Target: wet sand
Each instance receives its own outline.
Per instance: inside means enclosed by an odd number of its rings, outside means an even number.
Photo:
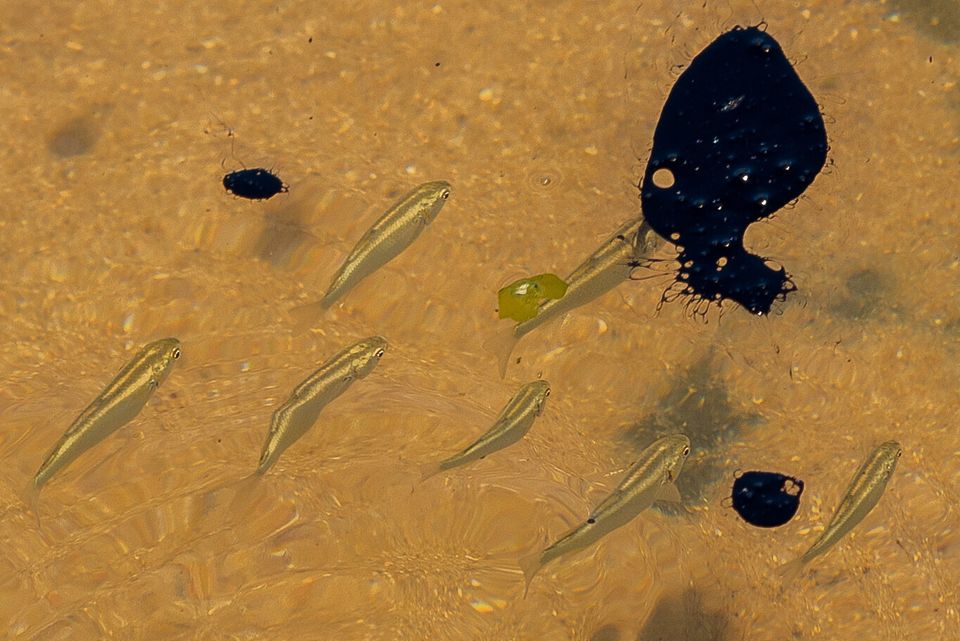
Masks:
[[[946,639],[958,625],[960,435],[956,419],[960,326],[955,182],[958,114],[954,22],[874,3],[765,3],[738,2],[677,12],[674,3],[611,3],[589,16],[583,3],[553,1],[526,8],[502,2],[417,5],[287,3],[230,13],[227,5],[6,4],[2,114],[7,126],[0,241],[2,340],[0,344],[0,627],[17,639],[585,639]],[[720,33],[763,18],[824,110],[831,147],[827,167],[796,205],[747,231],[748,246],[788,268],[800,290],[764,319],[731,305],[695,319],[678,303],[655,308],[672,277],[669,262],[524,338],[503,381],[485,344],[505,327],[495,312],[497,289],[522,275],[568,272],[640,207],[637,187],[663,100],[682,66]],[[555,562],[536,578],[526,599],[517,560],[583,519],[647,443],[674,430],[688,433],[695,447],[678,484],[687,509],[652,510],[583,553]],[[34,515],[18,495],[63,430],[141,345],[165,335],[181,339],[184,357],[138,418],[83,456],[46,485]],[[255,485],[239,483],[254,469],[272,412],[301,380],[338,349],[372,333],[386,336],[391,346],[376,371],[326,408],[317,424]],[[419,182],[450,180],[452,199],[411,248],[326,311],[315,305],[356,239],[397,198]],[[810,544],[829,519],[850,476],[873,445],[897,438],[906,452],[884,498],[862,525],[784,591],[774,570]],[[482,433],[518,386],[541,375],[553,384],[546,411],[523,441],[476,464],[419,483],[419,467]],[[750,529],[724,503],[737,469],[777,469],[806,483],[798,517],[779,530]],[[291,190],[263,203],[225,195],[222,174],[244,166],[273,168]]]

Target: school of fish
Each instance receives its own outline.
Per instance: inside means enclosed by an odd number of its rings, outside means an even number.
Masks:
[[[524,580],[524,596],[535,576],[549,563],[590,547],[634,520],[657,501],[682,501],[675,482],[691,452],[692,442],[683,434],[669,434],[657,439],[642,451],[614,490],[578,525],[546,547],[523,556],[518,561]],[[87,451],[136,418],[181,357],[181,343],[175,337],[151,342],[138,351],[93,401],[77,417],[57,441],[29,483],[27,491],[36,498],[41,488]],[[328,358],[293,390],[288,399],[274,411],[253,477],[261,477],[277,464],[283,452],[307,435],[326,406],[346,392],[355,383],[371,374],[389,347],[386,338],[371,335],[348,346]],[[641,217],[627,221],[566,278],[564,292],[559,298],[542,297],[533,317],[515,324],[496,346],[500,374],[503,378],[514,345],[523,336],[574,309],[587,304],[626,281],[634,269],[657,248],[656,236]],[[330,307],[358,283],[404,251],[437,216],[452,193],[447,181],[432,181],[414,188],[386,211],[359,240],[335,275],[321,302],[323,307]],[[903,452],[899,443],[890,440],[871,453],[854,476],[831,521],[804,553],[778,570],[785,582],[796,579],[806,565],[832,548],[877,506]],[[506,404],[490,427],[462,450],[442,460],[425,463],[420,469],[422,481],[470,464],[521,441],[544,411],[552,389],[545,379],[525,383]]]

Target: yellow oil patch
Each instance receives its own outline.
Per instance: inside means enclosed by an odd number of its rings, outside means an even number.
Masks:
[[[547,273],[517,280],[498,291],[498,308],[499,318],[509,318],[519,322],[528,320],[536,316],[543,301],[547,299],[559,299],[565,295],[567,288],[567,283],[555,275]]]

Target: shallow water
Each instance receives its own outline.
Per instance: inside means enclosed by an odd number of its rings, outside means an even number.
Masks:
[[[584,3],[553,1],[526,8],[502,2],[394,6],[383,2],[254,4],[232,14],[229,5],[70,3],[4,7],[2,112],[7,129],[0,239],[4,340],[0,342],[0,624],[11,638],[236,639],[727,639],[949,639],[958,622],[960,438],[956,418],[960,328],[955,182],[958,114],[955,17],[918,14],[911,4],[734,2],[676,12],[675,3],[607,3],[602,14],[585,15]],[[748,245],[787,267],[800,289],[766,319],[731,306],[694,320],[680,303],[655,309],[670,278],[668,264],[522,339],[504,381],[486,344],[506,325],[495,317],[496,291],[521,275],[569,272],[639,207],[637,185],[661,106],[681,66],[724,30],[765,19],[826,114],[832,161],[795,206],[748,230]],[[526,599],[517,560],[585,517],[647,443],[672,430],[689,434],[695,448],[679,482],[686,509],[651,510],[586,552],[553,563],[536,578]],[[140,345],[169,334],[182,340],[184,356],[139,417],[53,478],[31,512],[19,495],[58,436]],[[380,366],[326,409],[317,425],[255,485],[241,481],[254,469],[272,412],[307,374],[346,344],[376,332],[391,342]],[[449,179],[454,192],[441,214],[410,249],[325,312],[315,305],[340,262],[373,219],[414,184]],[[866,452],[889,438],[901,441],[905,454],[883,500],[860,527],[783,591],[774,570],[814,540]],[[547,410],[521,442],[476,464],[419,483],[419,466],[455,451],[484,431],[519,385],[541,375],[553,384]],[[736,469],[776,469],[806,481],[795,521],[774,531],[748,528],[724,503]],[[291,191],[261,204],[226,196],[219,179],[239,166],[274,168]]]

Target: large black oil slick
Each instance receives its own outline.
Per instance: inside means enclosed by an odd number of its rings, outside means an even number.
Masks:
[[[676,285],[664,294],[664,301],[680,295],[707,301],[733,300],[756,314],[768,314],[772,303],[795,288],[783,268],[771,269],[763,258],[746,252],[742,242],[747,226],[770,215],[802,194],[824,165],[827,149],[826,133],[818,105],[772,36],[755,27],[736,28],[716,39],[696,57],[678,79],[665,102],[654,136],[653,147],[641,184],[642,213],[653,230],[678,246],[680,267]],[[652,178],[657,170],[668,170],[674,181],[669,187],[658,187]]]

